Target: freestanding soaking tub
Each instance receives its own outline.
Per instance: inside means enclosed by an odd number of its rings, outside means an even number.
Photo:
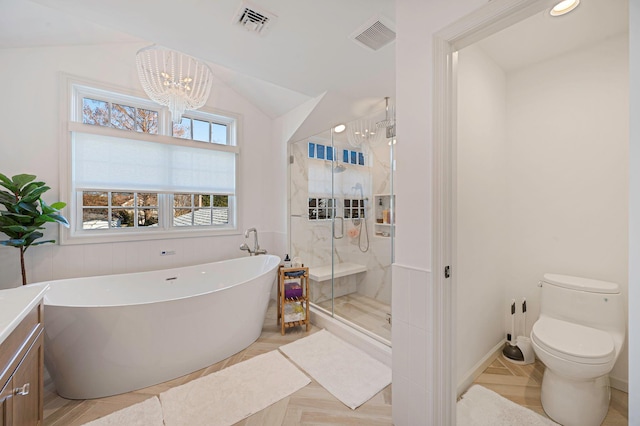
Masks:
[[[259,338],[280,258],[267,254],[187,267],[138,273],[49,281],[50,289],[45,296],[45,363],[60,396],[73,399],[90,399],[122,393],[170,380],[216,363],[244,349]]]

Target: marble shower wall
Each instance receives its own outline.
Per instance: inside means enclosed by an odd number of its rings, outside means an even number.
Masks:
[[[387,304],[391,304],[391,237],[376,236],[374,194],[390,194],[390,171],[389,147],[386,142],[380,142],[374,149],[364,149],[365,165],[345,164],[342,160],[342,149],[355,150],[347,144],[336,142],[337,164],[344,165],[345,171],[333,174],[334,196],[337,202],[336,216],[343,216],[344,199],[360,199],[360,192],[355,186],[360,183],[365,199],[365,210],[366,222],[349,219],[344,219],[343,237],[332,239],[332,221],[328,219],[309,220],[309,198],[331,198],[332,178],[332,161],[309,158],[308,142],[330,146],[330,138],[315,137],[292,144],[290,153],[293,157],[293,162],[290,166],[290,227],[291,257],[296,257],[307,266],[314,267],[330,265],[333,253],[337,263],[354,263],[366,266],[367,272],[335,279],[334,296],[357,292]],[[310,293],[313,301],[320,302],[331,298],[331,280],[319,283],[312,281]],[[336,234],[341,235],[341,221],[336,219]],[[368,250],[364,252],[359,248],[366,249],[368,240]]]

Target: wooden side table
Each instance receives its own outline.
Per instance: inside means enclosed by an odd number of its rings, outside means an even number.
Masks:
[[[277,324],[281,326],[281,334],[285,335],[285,328],[306,325],[306,331],[308,331],[310,326],[309,313],[309,268],[304,266],[300,267],[285,268],[280,265],[278,279],[278,295]],[[299,279],[300,290],[296,291],[292,289],[288,295],[285,286],[287,280],[294,281]],[[295,307],[297,312],[286,314],[287,306]]]

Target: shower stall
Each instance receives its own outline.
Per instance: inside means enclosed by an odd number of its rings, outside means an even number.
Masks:
[[[290,144],[289,179],[289,219],[290,255],[295,263],[301,263],[310,268],[310,297],[312,309],[346,324],[389,346],[391,339],[391,267],[393,256],[395,206],[393,190],[393,174],[395,139],[395,127],[388,118],[388,106],[385,115],[347,123],[345,131],[340,133],[332,129]]]

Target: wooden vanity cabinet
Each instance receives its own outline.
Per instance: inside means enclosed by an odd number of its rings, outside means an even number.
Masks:
[[[43,332],[42,319],[43,307],[41,303],[32,309],[22,321],[0,346],[0,410],[0,426],[35,426],[43,424],[43,403],[44,371]]]

